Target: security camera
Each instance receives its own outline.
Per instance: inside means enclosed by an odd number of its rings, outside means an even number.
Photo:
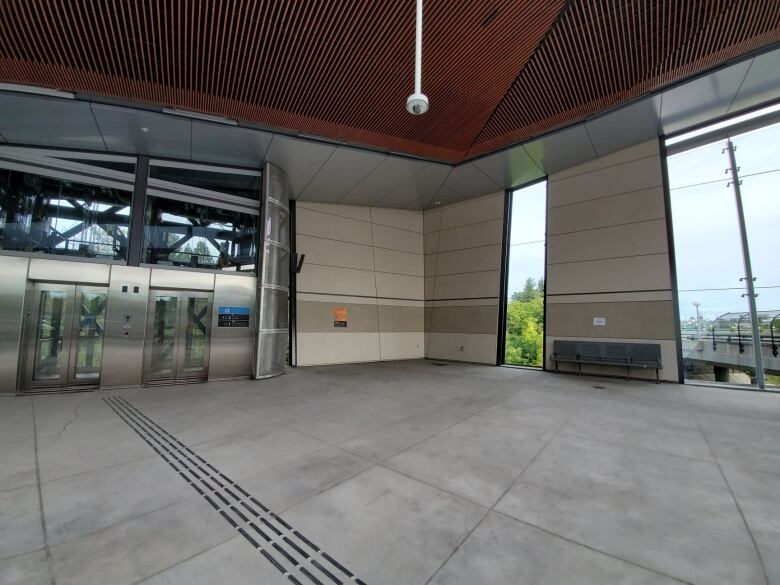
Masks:
[[[421,93],[414,93],[407,98],[406,108],[408,112],[414,115],[421,115],[426,113],[429,108],[429,102],[427,96]]]

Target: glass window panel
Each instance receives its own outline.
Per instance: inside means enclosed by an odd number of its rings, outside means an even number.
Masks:
[[[224,270],[253,272],[256,261],[258,216],[222,208],[213,207],[193,202],[185,202],[147,195],[144,231],[144,263]]]
[[[512,192],[512,211],[510,229],[510,242],[507,279],[506,339],[504,360],[506,364],[542,367],[544,358],[545,246],[547,185],[545,181]]]
[[[668,157],[667,161],[669,184],[670,189],[674,189],[727,179],[726,171],[729,167],[728,155],[724,151],[726,144],[724,140],[686,151],[680,154]]]
[[[74,376],[77,380],[99,380],[102,362],[103,339],[105,326],[105,318],[107,299],[107,293],[84,292],[80,294],[81,299],[80,306],[76,306],[79,312],[78,331],[77,330]]]
[[[0,168],[0,248],[6,250],[117,260],[127,259],[129,212],[132,195],[130,191],[47,177],[33,173]]]
[[[227,169],[222,171],[151,165],[149,171],[150,178],[152,178],[231,195],[260,201],[261,181],[260,175],[236,174]]]

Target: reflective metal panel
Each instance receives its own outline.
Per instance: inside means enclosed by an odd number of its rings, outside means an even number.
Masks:
[[[280,332],[260,332],[258,336],[258,357],[256,378],[261,379],[276,376],[284,372],[286,365],[286,359],[289,335],[288,331]]]
[[[75,282],[87,284],[99,284],[104,285],[109,283],[111,265],[96,263],[38,259],[30,259],[29,274],[29,280],[46,281]]]
[[[597,154],[584,127],[584,123],[549,135],[536,140],[523,144],[524,148],[541,169],[547,174],[557,172],[596,158]]]
[[[750,61],[745,61],[717,71],[666,91],[662,94],[661,111],[661,125],[664,134],[670,134],[726,114],[750,66]]]
[[[218,124],[192,121],[192,159],[196,161],[260,168],[272,139],[272,135],[261,131]]]
[[[313,178],[305,189],[297,198],[301,200],[328,203],[336,203],[346,195],[385,160],[386,155],[359,149],[339,147],[325,163]]]
[[[212,291],[214,288],[214,274],[179,270],[160,269],[154,268],[151,271],[150,287],[155,288],[160,288],[183,289]]]
[[[766,103],[780,98],[780,48],[773,51],[759,55],[754,58],[734,100],[729,108],[729,112],[737,112],[762,103]]]
[[[209,379],[212,380],[248,377],[252,375],[252,361],[253,357],[256,313],[255,303],[257,280],[253,278],[238,278],[228,275],[217,274],[215,280],[214,297],[211,326],[211,345],[209,365]],[[219,317],[221,311],[228,311],[233,308],[246,308],[250,311],[247,326],[227,326],[227,321]]]
[[[14,143],[105,151],[106,147],[90,110],[90,104],[86,102],[57,98],[51,98],[0,92],[0,130],[8,141]]]
[[[114,152],[127,152],[141,154],[156,155],[187,160],[191,160],[191,121],[183,117],[168,115],[142,110],[97,104],[92,104],[92,110],[108,150]]]
[[[109,287],[109,300],[107,309],[101,381],[101,387],[105,388],[135,386],[139,385],[141,381],[146,315],[148,300],[150,269],[141,267],[112,266]]]
[[[266,156],[266,161],[284,170],[289,175],[289,182],[290,198],[294,198],[303,191],[314,176],[334,151],[336,147],[328,145],[300,139],[296,139],[275,134]]]
[[[13,393],[16,388],[19,360],[19,352],[21,341],[22,323],[27,273],[29,259],[18,257],[0,256],[0,313],[0,393]]]
[[[427,168],[428,162],[392,156],[387,156],[384,161],[369,174],[344,197],[338,202],[342,204],[365,205],[374,205],[386,195]]]
[[[473,164],[505,189],[516,187],[543,177],[544,173],[534,162],[522,146],[517,146],[498,153],[475,160]]]
[[[431,163],[422,171],[411,178],[382,198],[373,204],[385,207],[392,207],[414,209],[425,209],[441,186],[451,167],[441,164]]]
[[[588,133],[599,156],[602,156],[656,137],[658,136],[660,119],[660,96],[649,97],[599,117],[589,120],[585,124]]]
[[[467,163],[454,167],[445,180],[444,185],[451,190],[459,194],[465,198],[470,198],[497,192],[504,189],[503,184],[499,184],[490,177],[477,166],[473,163]]]
[[[271,242],[265,242],[262,266],[262,280],[263,284],[268,284],[286,288],[289,286],[290,272],[290,255],[289,250],[281,246]]]

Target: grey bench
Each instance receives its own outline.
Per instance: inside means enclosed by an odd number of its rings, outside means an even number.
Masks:
[[[553,352],[551,358],[555,365],[555,372],[558,373],[558,362],[576,363],[578,376],[582,373],[581,368],[582,364],[590,364],[625,367],[627,380],[631,380],[630,373],[632,368],[655,369],[656,375],[656,382],[660,383],[661,355],[660,344],[605,342],[587,342],[555,340],[553,346]]]

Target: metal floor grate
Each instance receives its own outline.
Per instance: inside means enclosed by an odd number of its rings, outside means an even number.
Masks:
[[[177,439],[122,397],[111,397],[103,399],[117,414],[195,490],[269,562],[293,583],[300,585],[304,583],[346,585],[353,583],[357,585],[367,585],[345,567],[252,496],[238,484]]]

